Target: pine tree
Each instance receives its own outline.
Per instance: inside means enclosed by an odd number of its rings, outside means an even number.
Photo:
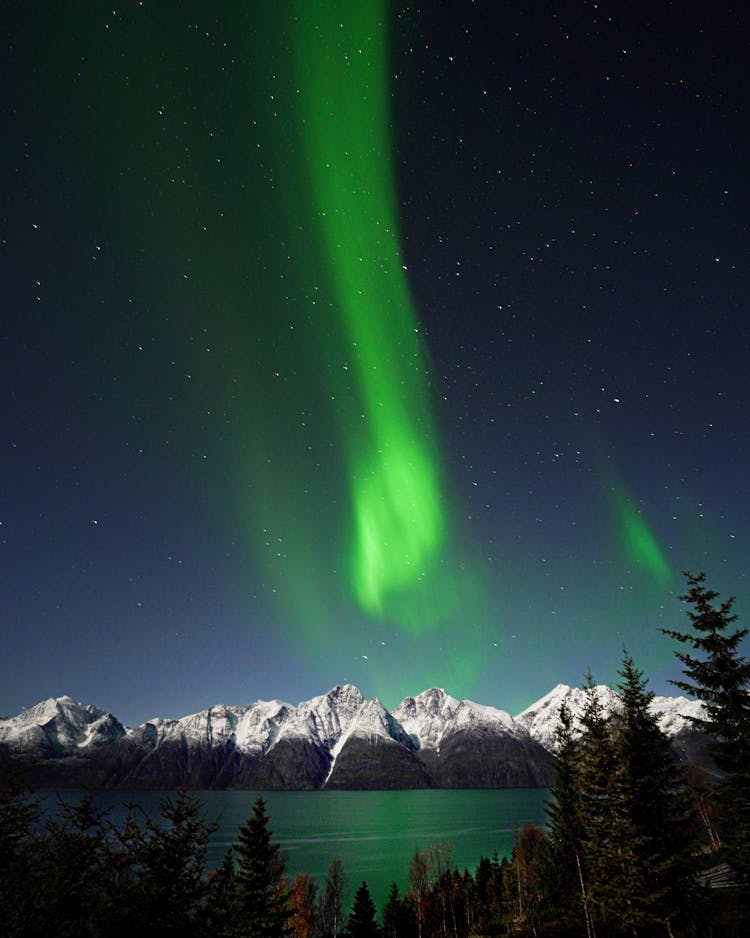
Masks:
[[[479,934],[496,934],[502,930],[503,908],[503,867],[496,851],[492,858],[482,857],[475,871],[474,888],[475,909],[473,914],[474,918],[475,931]],[[508,865],[507,859],[503,857],[503,862]]]
[[[413,934],[416,924],[408,903],[400,896],[397,884],[393,882],[390,887],[387,901],[382,914],[383,924],[382,933],[384,938],[408,938]]]
[[[546,807],[548,818],[548,828],[542,860],[542,870],[547,918],[565,927],[572,927],[574,923],[583,922],[587,937],[591,938],[592,932],[588,879],[583,852],[585,830],[582,811],[580,765],[580,742],[574,737],[572,714],[564,703],[560,710],[558,726],[556,732],[555,781],[551,790],[553,800]]]
[[[40,924],[37,917],[38,891],[37,885],[42,871],[40,857],[42,844],[39,832],[39,822],[41,811],[38,803],[17,777],[12,777],[0,787],[0,934],[9,938],[32,938],[40,933]]]
[[[139,868],[136,895],[138,903],[139,933],[157,936],[173,935],[187,938],[202,932],[202,921],[208,890],[204,875],[205,858],[209,839],[217,826],[203,819],[199,799],[182,789],[175,798],[165,798],[161,803],[161,818],[158,822],[147,818],[145,831],[137,858]]]
[[[278,845],[272,842],[264,799],[259,796],[254,804],[252,817],[239,829],[238,841],[234,849],[239,861],[235,875],[235,892],[229,934],[251,938],[282,938],[285,934],[289,915],[285,885],[283,878],[285,864]]]
[[[618,690],[621,707],[616,719],[616,749],[618,760],[619,811],[624,815],[634,844],[630,883],[632,890],[631,920],[636,927],[653,928],[661,924],[669,935],[677,928],[681,931],[690,925],[695,896],[691,823],[686,787],[667,737],[660,729],[657,718],[649,708],[655,694],[646,689],[646,681],[629,654],[625,651]]]
[[[208,894],[206,914],[206,933],[216,937],[226,934],[231,920],[235,881],[235,868],[233,851],[230,847],[226,852],[221,866],[209,874],[206,881]]]
[[[102,920],[110,879],[105,821],[106,812],[95,805],[93,793],[89,792],[79,803],[60,802],[60,817],[48,819],[44,844],[43,875],[39,886],[41,910],[45,925],[43,929],[60,937],[96,935]]]
[[[587,898],[590,915],[589,927],[599,927],[597,922],[602,922],[607,929],[613,931],[618,924],[629,925],[630,910],[628,906],[634,885],[629,881],[635,844],[619,801],[619,770],[611,718],[605,712],[590,672],[585,680],[586,702],[581,718],[583,733],[580,744],[579,779],[581,804],[583,865],[587,874]]]
[[[121,824],[107,823],[107,838],[109,854],[108,862],[112,877],[108,893],[106,906],[107,934],[114,936],[140,934],[143,930],[144,907],[141,878],[144,867],[142,857],[146,834],[143,827],[143,809],[131,799],[126,806],[126,814]]]
[[[716,787],[715,795],[727,859],[743,882],[750,881],[750,717],[750,662],[740,654],[740,644],[748,633],[747,629],[730,629],[738,617],[732,613],[734,597],[714,605],[719,593],[705,588],[706,575],[685,573],[689,591],[679,599],[693,607],[687,612],[692,628],[691,632],[662,629],[663,633],[691,649],[676,655],[682,663],[685,679],[671,682],[677,687],[703,701],[706,713],[705,719],[695,719],[696,725],[715,738],[712,754],[718,767],[726,776]]]
[[[352,910],[348,918],[347,931],[349,938],[380,938],[380,932],[376,920],[376,909],[367,885],[364,880],[356,892]]]

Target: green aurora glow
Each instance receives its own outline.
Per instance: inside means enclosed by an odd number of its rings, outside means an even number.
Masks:
[[[630,495],[621,483],[614,483],[611,488],[611,497],[618,540],[623,554],[627,562],[643,573],[657,592],[667,593],[674,581],[674,576],[664,551],[658,541],[657,537]]]
[[[359,415],[342,427],[353,516],[350,570],[354,594],[363,611],[418,630],[435,627],[445,613],[443,608],[427,610],[422,602],[414,616],[413,591],[435,588],[431,576],[447,534],[438,454],[429,399],[426,359],[404,270],[397,232],[395,185],[392,174],[385,39],[386,4],[373,2],[364,4],[298,5],[294,35],[300,82],[304,153],[317,226],[335,299],[335,327],[342,331],[356,378]]]
[[[266,644],[312,684],[350,679],[394,706],[402,696],[437,684],[459,697],[545,666],[544,681],[581,674],[583,656],[595,669],[598,659],[618,660],[622,631],[638,625],[648,651],[658,610],[676,584],[669,566],[684,562],[661,547],[650,512],[600,465],[592,478],[584,465],[601,441],[583,445],[582,467],[528,459],[529,442],[514,426],[535,432],[542,406],[520,391],[512,360],[496,347],[481,382],[497,391],[468,401],[463,414],[433,408],[433,369],[418,312],[413,301],[399,231],[399,201],[393,163],[412,112],[399,107],[398,124],[391,113],[392,95],[411,93],[402,60],[388,61],[389,6],[381,0],[348,4],[293,1],[278,7],[237,5],[225,25],[226,42],[210,46],[195,29],[180,43],[160,43],[170,28],[170,14],[158,6],[140,8],[103,47],[96,31],[75,58],[99,59],[100,82],[91,88],[94,111],[81,107],[96,154],[87,185],[113,203],[112,243],[97,264],[118,256],[118,277],[129,286],[127,347],[144,346],[134,357],[133,393],[123,394],[122,419],[147,428],[156,454],[163,439],[185,456],[179,463],[198,505],[230,547],[206,546],[209,571],[232,567],[217,593],[212,618],[221,623],[232,608],[254,642],[248,670],[262,671]],[[458,366],[464,309],[422,308],[443,376]],[[482,435],[483,452],[471,474],[459,419]],[[425,243],[426,279],[441,276],[439,251]],[[108,63],[127,56],[128,82],[108,78]],[[594,509],[584,514],[566,508],[566,499]],[[149,396],[141,394],[142,374],[150,375]],[[186,517],[185,542],[196,536]]]
[[[258,348],[274,349],[273,365],[282,376],[273,388],[259,376],[257,397],[273,404],[253,412],[248,523],[273,588],[273,600],[294,642],[323,649],[340,640],[341,631],[366,634],[372,622],[389,647],[398,634],[398,665],[388,649],[370,651],[367,669],[376,691],[388,700],[412,686],[441,685],[458,694],[466,694],[494,657],[512,667],[517,632],[504,606],[518,586],[499,568],[489,589],[486,566],[477,562],[453,516],[462,506],[446,482],[431,403],[429,360],[407,281],[398,234],[397,202],[393,172],[386,38],[388,6],[378,0],[364,5],[293,3],[283,26],[259,28],[268,73],[292,75],[279,85],[261,137],[276,179],[268,222],[292,263],[280,272],[292,298],[287,309],[269,277],[268,298],[276,317],[254,321]],[[648,601],[660,600],[671,585],[671,571],[654,534],[621,484],[612,498],[614,542],[640,582],[649,582]],[[296,414],[305,413],[307,448],[295,433]],[[551,640],[563,657],[574,652],[562,634]],[[336,511],[322,515],[318,506],[336,506]],[[299,307],[310,310],[306,322],[300,319]],[[321,441],[328,437],[321,471]],[[294,320],[294,332],[285,332],[285,321]],[[632,610],[614,610],[613,621]],[[430,633],[431,649],[425,649],[424,633]],[[599,622],[592,633],[602,639]]]

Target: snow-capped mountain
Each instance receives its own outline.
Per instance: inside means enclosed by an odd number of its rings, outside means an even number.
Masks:
[[[466,699],[459,701],[438,688],[431,688],[414,697],[408,697],[393,711],[393,715],[413,741],[416,747],[440,751],[441,741],[459,730],[469,730],[481,727],[490,728],[501,733],[518,734],[522,728],[507,712],[492,707],[480,705]]]
[[[412,740],[414,746],[439,750],[440,740],[446,728],[453,718],[459,704],[457,700],[438,687],[424,691],[415,697],[406,697],[394,711],[394,716]]]
[[[581,731],[580,718],[586,704],[586,690],[559,683],[555,688],[516,717],[516,721],[550,752],[554,752],[556,744],[555,737],[561,705],[566,705],[572,717],[574,734]],[[672,737],[692,728],[690,717],[701,717],[704,712],[700,702],[681,696],[672,697],[656,696],[652,701],[650,710],[657,715],[660,727],[667,736]],[[604,715],[609,716],[617,712],[620,702],[617,693],[607,685],[596,685],[595,690]]]
[[[91,705],[83,706],[67,696],[50,698],[15,716],[7,719],[0,719],[0,744],[18,753],[32,752],[51,756],[69,754],[78,750],[90,749],[113,742],[125,735],[125,729],[115,717]]]
[[[694,725],[691,718],[705,718],[706,714],[703,704],[699,701],[682,696],[671,697],[663,696],[655,696],[651,703],[650,710],[658,716],[659,726],[667,736],[674,737],[685,731],[691,730]]]
[[[244,751],[262,754],[268,751],[277,739],[281,728],[296,708],[277,700],[256,702],[243,707],[212,706],[206,710],[177,719],[154,718],[142,726],[153,728],[158,745],[167,742],[183,742],[189,745],[216,747],[231,742]]]
[[[563,704],[567,705],[572,717],[574,729],[579,725],[579,718],[584,709],[586,701],[586,691],[581,688],[574,688],[564,684],[559,684],[546,695],[520,713],[517,717],[518,722],[526,728],[529,733],[549,751],[555,751],[555,735],[559,720],[559,713]],[[616,710],[619,700],[615,691],[607,685],[598,685],[595,690],[604,714],[608,715]]]
[[[351,685],[341,685],[333,688],[325,694],[300,703],[296,708],[292,708],[288,717],[280,731],[280,738],[309,738],[317,745],[330,749],[336,745],[341,738],[347,734],[352,724],[366,702],[359,689]]]
[[[14,717],[0,719],[0,773],[13,762],[21,766],[35,785],[137,788],[189,786],[209,788],[307,789],[318,788],[524,787],[547,786],[552,780],[554,738],[560,707],[564,701],[576,719],[585,702],[585,691],[562,684],[515,717],[500,709],[454,698],[438,687],[405,699],[390,713],[377,698],[368,701],[353,685],[342,685],[295,706],[278,700],[258,701],[242,706],[217,705],[179,719],[155,718],[135,728],[125,728],[112,714],[66,697],[48,699]],[[651,704],[668,736],[678,737],[689,729],[689,717],[701,714],[700,704],[685,698],[658,697]],[[606,686],[596,688],[606,713],[618,707],[617,694]]]

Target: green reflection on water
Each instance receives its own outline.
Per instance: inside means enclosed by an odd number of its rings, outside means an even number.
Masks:
[[[549,797],[548,789],[508,789],[504,790],[443,790],[355,792],[264,792],[274,840],[280,843],[287,857],[287,873],[308,872],[321,881],[332,858],[341,858],[346,877],[348,903],[362,880],[366,880],[379,911],[385,902],[390,883],[395,881],[402,891],[406,888],[409,862],[416,848],[443,841],[452,843],[455,866],[473,871],[482,855],[510,855],[514,835],[527,821],[542,826],[545,822],[544,803]],[[209,869],[219,865],[242,823],[250,816],[258,791],[207,791],[199,793],[209,819],[218,819],[219,827],[211,842],[207,859]],[[108,791],[99,793],[100,804],[112,807],[111,821],[117,822],[123,815],[128,793]],[[157,817],[164,792],[136,791],[135,800],[149,816]],[[84,792],[66,791],[58,793],[66,800],[77,800]],[[53,811],[57,793],[48,797],[48,805]]]

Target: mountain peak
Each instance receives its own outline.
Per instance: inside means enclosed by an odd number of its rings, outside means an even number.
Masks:
[[[72,720],[76,722],[86,719],[85,714],[92,715],[96,718],[105,712],[91,705],[85,706],[78,702],[68,695],[63,695],[58,697],[50,697],[23,711],[14,719],[28,723],[40,723],[60,718],[68,721]]]
[[[224,787],[368,787],[424,787],[471,787],[548,784],[561,703],[567,703],[577,727],[587,699],[587,690],[559,684],[515,718],[502,710],[466,699],[458,700],[439,687],[427,688],[389,712],[378,697],[367,700],[353,684],[338,684],[323,694],[293,706],[278,700],[257,702],[238,707],[219,704],[179,719],[156,719],[135,729],[125,729],[113,715],[91,705],[82,705],[69,696],[52,697],[15,716],[0,720],[0,746],[32,765],[44,766],[39,776],[49,782],[53,760],[59,760],[60,777],[88,785],[95,776],[105,785],[153,787],[185,781],[185,757],[202,784]],[[690,718],[702,715],[701,703],[683,698],[656,697],[651,708],[670,738],[692,728]],[[621,704],[615,691],[601,684],[595,689],[606,715],[617,711]]]
[[[401,725],[412,741],[414,745],[424,748],[438,749],[447,724],[449,724],[459,707],[459,701],[449,695],[441,688],[434,687],[423,691],[415,697],[406,697],[393,712],[393,716]]]
[[[581,731],[580,718],[586,706],[587,689],[558,684],[552,691],[517,715],[516,720],[534,738],[550,751],[555,749],[560,710],[564,702],[572,716],[573,733]],[[692,726],[690,717],[700,717],[704,710],[700,702],[681,697],[654,697],[649,709],[657,716],[661,729],[669,736],[674,736],[683,729]],[[603,711],[606,716],[618,711],[621,705],[620,699],[616,691],[607,685],[595,685],[594,690]]]
[[[345,702],[357,701],[364,704],[365,698],[360,689],[351,683],[337,685],[330,689],[324,696],[332,701],[347,701]]]

